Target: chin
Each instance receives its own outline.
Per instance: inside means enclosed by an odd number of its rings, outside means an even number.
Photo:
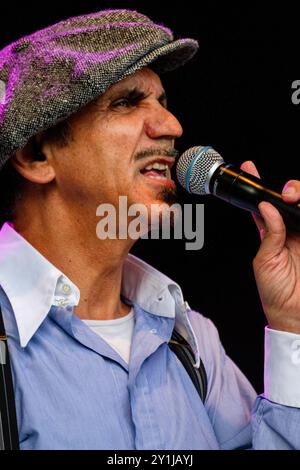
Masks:
[[[171,227],[174,227],[175,221],[177,220],[178,212],[178,198],[176,188],[163,188],[156,196],[156,198],[151,204],[147,205],[148,209],[148,214],[152,216],[148,220],[148,230],[156,230],[156,231],[161,229],[163,220],[167,220]]]
[[[165,203],[169,205],[170,205],[174,204],[178,202],[178,196],[176,187],[165,187],[158,193],[157,197],[158,201]]]

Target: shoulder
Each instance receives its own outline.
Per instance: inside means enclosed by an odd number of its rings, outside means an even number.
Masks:
[[[248,382],[244,375],[226,353],[221,341],[218,330],[212,321],[196,311],[190,309],[187,313],[195,335],[197,342],[200,356],[207,371],[208,379],[217,380],[221,383],[228,378],[232,381],[233,375],[238,382],[247,382],[248,387]]]
[[[238,400],[243,396],[248,403],[246,409],[249,410],[256,396],[256,394],[248,380],[233,361],[227,355],[221,342],[217,328],[212,321],[196,311],[190,309],[188,316],[198,343],[199,353],[205,367],[208,379],[208,393],[215,402],[216,396],[223,397],[224,402],[230,397],[234,397]]]
[[[217,329],[213,322],[202,314],[197,311],[193,310],[188,310],[187,315],[190,321],[195,334],[198,340],[204,345],[214,345],[220,347],[221,345],[219,334]]]

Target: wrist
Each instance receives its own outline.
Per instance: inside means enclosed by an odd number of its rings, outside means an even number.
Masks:
[[[300,320],[284,318],[284,319],[269,320],[267,316],[268,322],[268,327],[271,329],[279,331],[292,333],[299,334],[300,334]]]

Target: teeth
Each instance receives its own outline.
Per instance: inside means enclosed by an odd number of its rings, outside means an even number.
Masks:
[[[149,178],[160,180],[165,180],[168,179],[164,176],[158,175],[153,176],[155,175],[150,175]]]
[[[154,163],[149,165],[144,169],[147,170],[155,169],[158,170],[166,170],[168,169],[168,165],[166,164],[156,162]]]

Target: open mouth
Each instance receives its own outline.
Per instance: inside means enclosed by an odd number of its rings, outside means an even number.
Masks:
[[[144,167],[140,169],[140,172],[143,176],[156,181],[157,182],[162,182],[175,184],[171,177],[171,172],[170,170],[174,163],[174,158],[164,158],[160,158],[152,159],[152,161],[146,163]]]

